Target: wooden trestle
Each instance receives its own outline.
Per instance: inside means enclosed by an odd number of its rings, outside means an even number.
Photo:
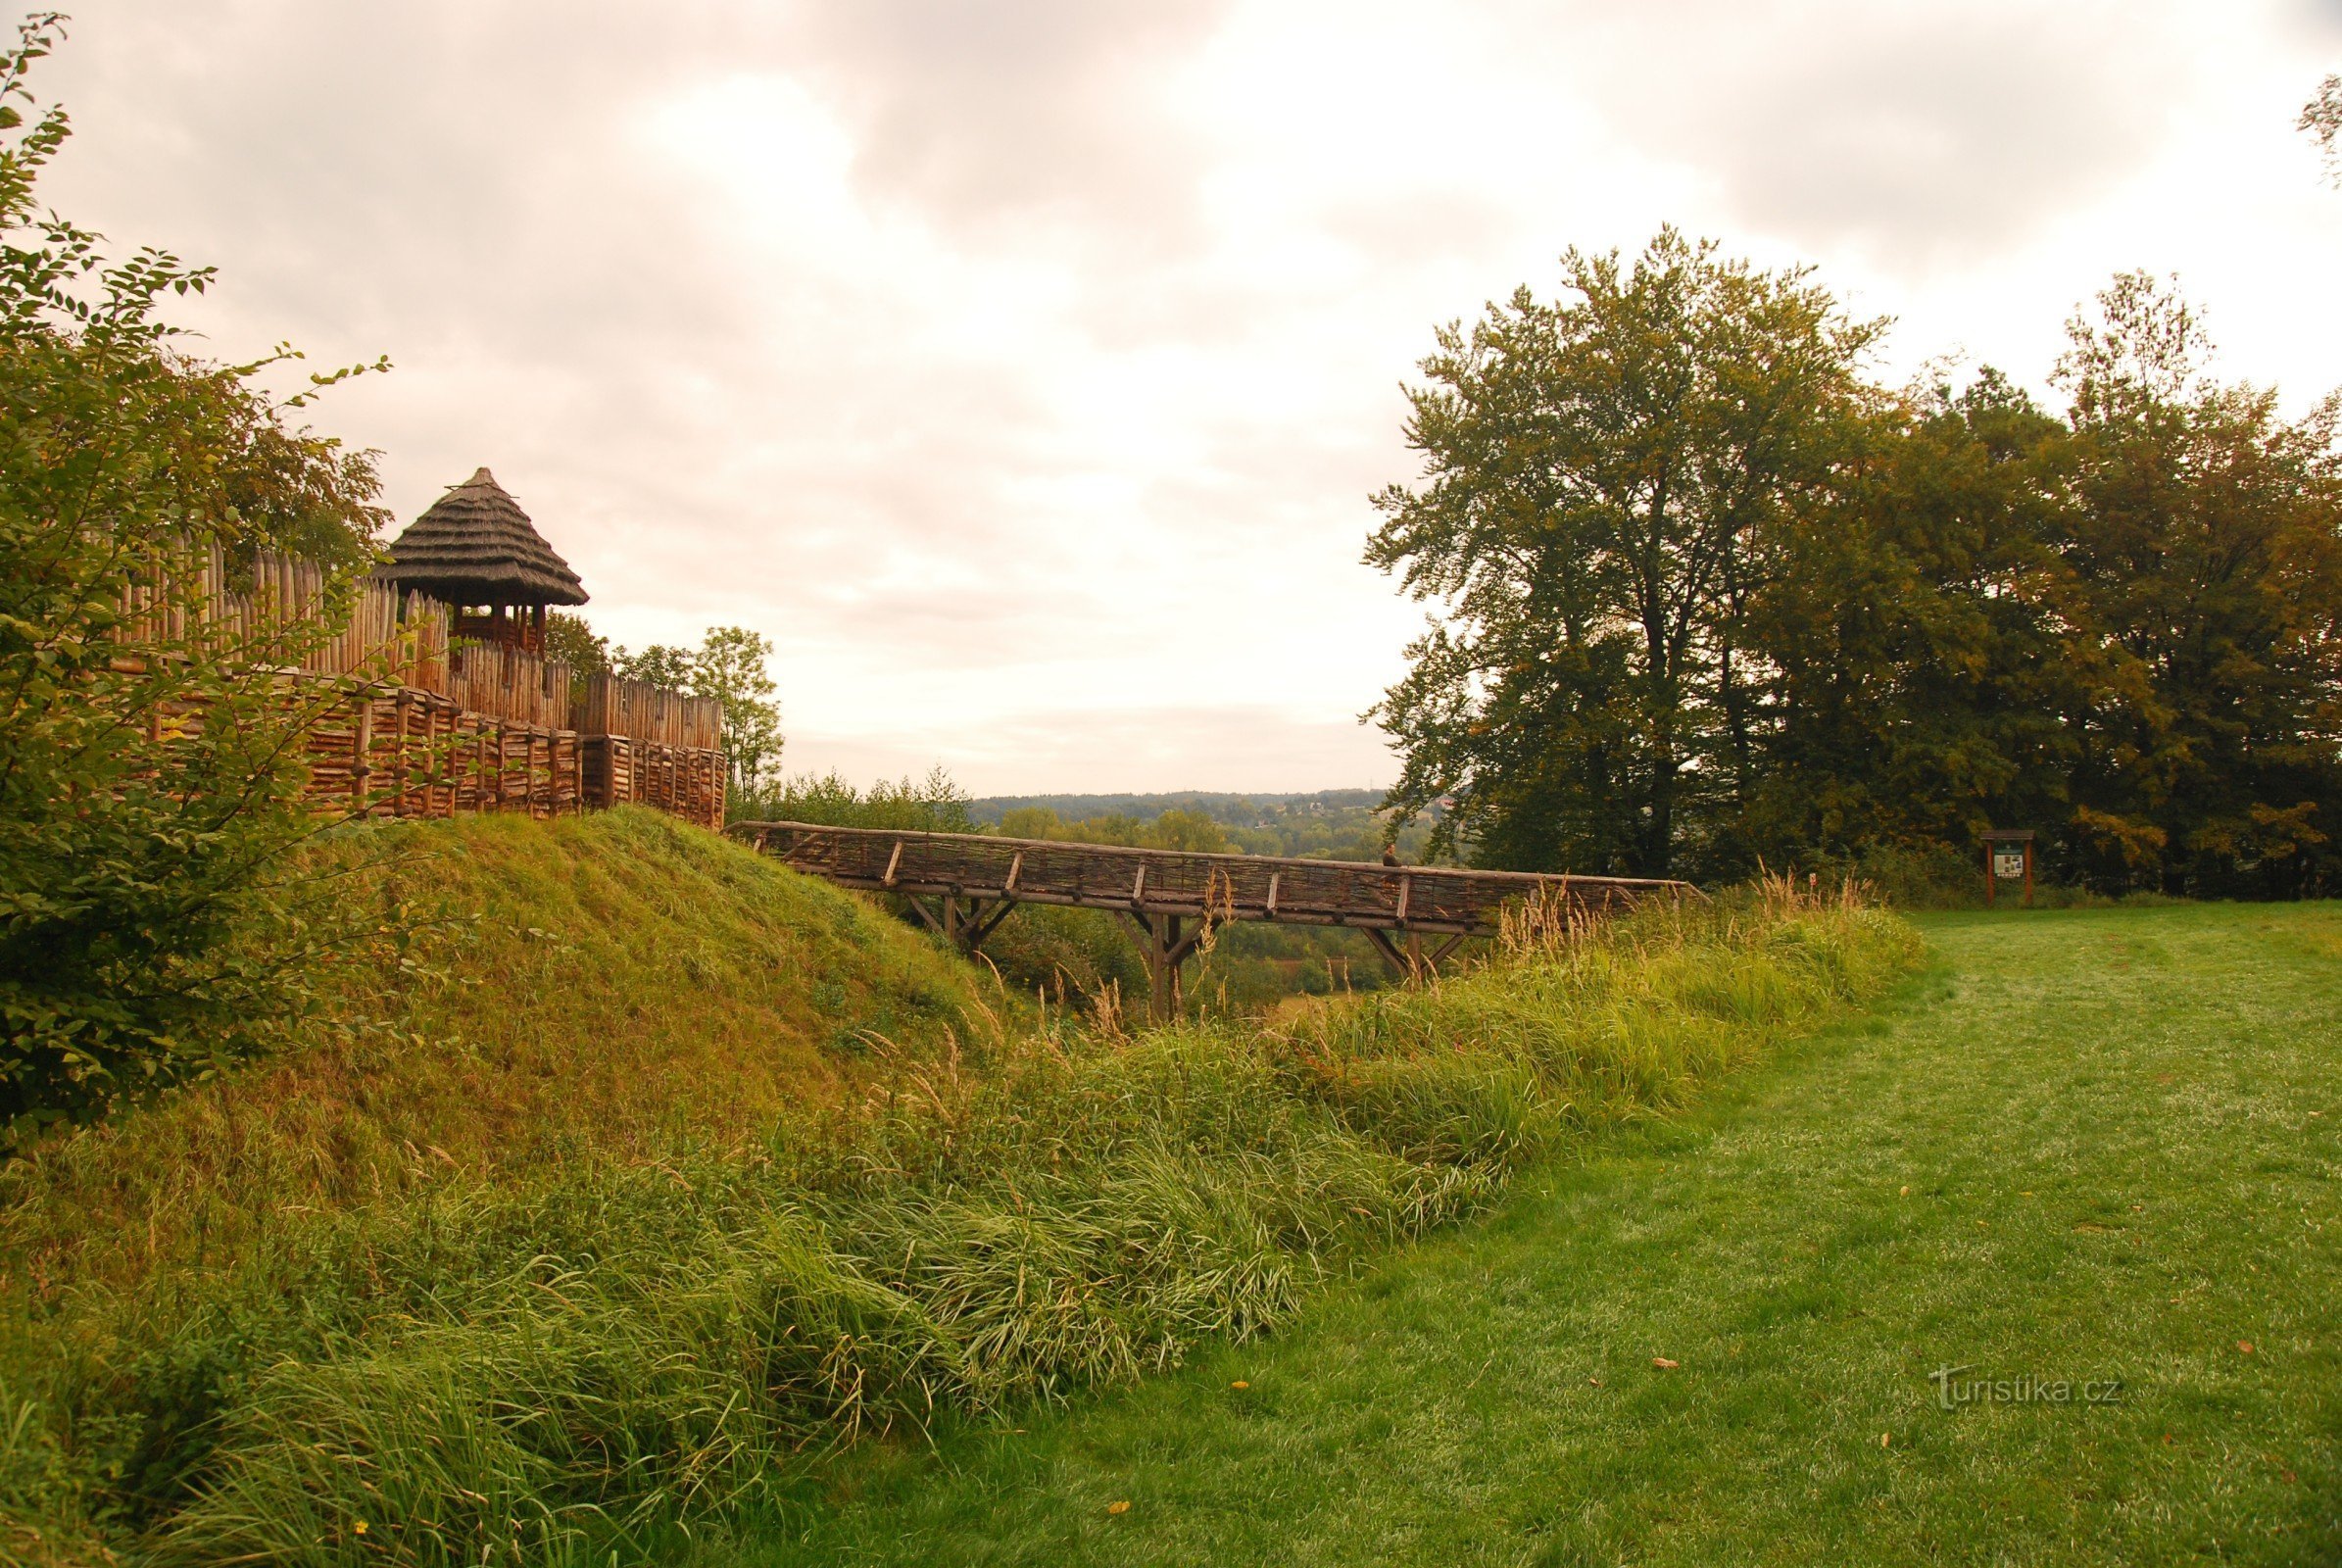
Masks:
[[[1409,976],[1432,970],[1468,936],[1492,934],[1507,904],[1542,897],[1593,911],[1609,910],[1649,896],[1688,893],[1689,885],[1674,881],[1423,867],[1186,852],[775,821],[736,823],[727,831],[796,868],[853,888],[900,895],[937,934],[973,954],[1019,903],[1097,908],[1125,914],[1138,929],[1150,980],[1150,1011],[1158,1020],[1175,1014],[1180,1004],[1181,969],[1212,925],[1241,919],[1361,929],[1395,973]]]

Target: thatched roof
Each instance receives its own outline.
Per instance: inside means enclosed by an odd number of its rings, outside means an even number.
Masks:
[[[536,531],[526,514],[484,466],[464,482],[451,488],[390,545],[391,564],[377,570],[377,576],[455,604],[582,605],[589,599],[578,576]]]

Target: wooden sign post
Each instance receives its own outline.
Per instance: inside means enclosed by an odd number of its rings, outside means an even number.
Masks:
[[[1996,829],[1984,833],[1987,907],[1994,904],[1997,883],[2001,880],[2024,880],[2024,906],[2030,907],[2033,902],[2035,830]]]

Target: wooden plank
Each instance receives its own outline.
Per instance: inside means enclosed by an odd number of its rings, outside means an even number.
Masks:
[[[403,686],[396,691],[394,701],[394,767],[397,779],[396,795],[393,809],[394,816],[403,817],[408,814],[409,787],[408,738],[410,694]]]

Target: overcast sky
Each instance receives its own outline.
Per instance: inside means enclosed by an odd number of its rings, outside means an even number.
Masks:
[[[396,370],[335,392],[318,427],[379,450],[400,521],[486,464],[586,580],[594,626],[630,645],[744,623],[774,638],[791,767],[892,775],[941,762],[976,793],[1384,785],[1396,766],[1359,714],[1394,677],[1423,612],[1358,561],[1376,488],[1411,477],[1400,389],[1439,324],[1525,282],[1549,293],[1563,248],[1635,247],[1670,220],[1767,263],[1809,262],[1862,312],[1898,318],[1882,376],[1957,352],[2040,385],[2068,315],[2120,268],[2172,271],[2208,313],[2226,375],[2278,383],[2297,407],[2342,380],[2342,204],[2292,121],[2342,52],[2342,0],[1913,4],[1875,0],[1374,4],[892,0],[625,6],[565,0],[89,0],[35,83],[77,126],[46,199],[123,245],[154,242],[222,269],[219,292],[185,317],[226,357],[291,339],[323,364],[390,356]]]

